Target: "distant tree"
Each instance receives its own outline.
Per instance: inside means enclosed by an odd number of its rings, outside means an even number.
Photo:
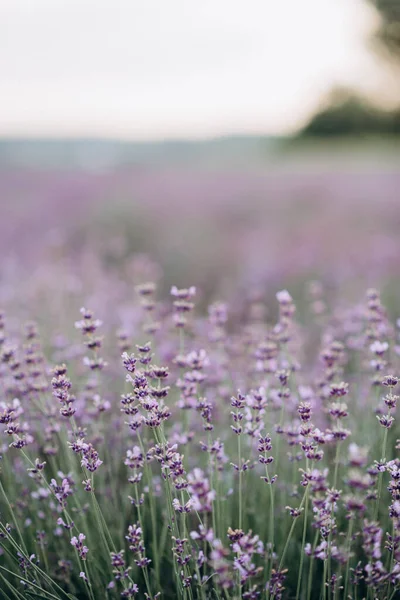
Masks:
[[[396,60],[400,62],[400,0],[366,0],[376,8],[379,13],[381,18],[381,22],[375,35],[375,38],[378,42],[380,47],[386,50],[389,55]]]
[[[325,104],[311,119],[300,133],[300,137],[320,137],[349,136],[396,135],[400,134],[400,111],[388,112],[375,107],[351,90],[343,88],[337,88],[332,91]]]
[[[400,135],[400,107],[389,112],[372,105],[353,90],[342,88],[333,89],[327,100],[319,110],[306,125],[300,133],[300,137],[325,137],[349,135]],[[400,0],[365,0],[376,9],[380,16],[380,21],[373,35],[375,48],[395,65],[400,71]],[[393,92],[399,92],[400,85]],[[398,79],[400,84],[400,75]]]

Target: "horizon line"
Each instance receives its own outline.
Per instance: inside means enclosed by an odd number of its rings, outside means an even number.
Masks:
[[[8,141],[33,142],[43,141],[46,142],[75,142],[79,141],[92,142],[111,142],[124,144],[129,143],[151,144],[174,143],[196,143],[227,140],[232,139],[274,139],[279,140],[290,139],[296,136],[298,132],[277,134],[248,132],[250,133],[239,132],[199,136],[201,135],[185,136],[164,136],[147,138],[139,137],[127,137],[103,134],[99,135],[93,134],[85,135],[39,134],[35,135],[25,134],[4,134],[0,132],[0,142]]]

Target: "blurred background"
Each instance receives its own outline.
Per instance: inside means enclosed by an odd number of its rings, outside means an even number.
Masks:
[[[397,279],[400,265],[400,8],[399,0],[249,0],[205,0],[201,2],[149,0],[0,0],[0,302],[28,303],[33,295],[51,302],[57,292],[98,293],[102,285],[110,293],[111,281],[132,285],[140,278],[159,278],[162,270],[164,286],[198,284],[207,299],[217,288],[228,296],[235,289],[261,288],[273,293],[282,287],[302,291],[306,281],[319,278],[332,294],[359,295],[369,285],[379,286],[395,306],[400,300]]]

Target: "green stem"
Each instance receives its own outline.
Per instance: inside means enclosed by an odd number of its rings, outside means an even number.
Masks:
[[[349,554],[346,566],[345,584],[344,589],[344,599],[348,598],[347,597],[349,579],[350,563],[350,553],[352,537],[353,521],[353,517],[350,517],[347,537],[347,541],[346,545],[348,554]]]
[[[281,441],[282,433],[278,433],[277,435],[276,444],[276,454],[275,452],[276,458],[275,466],[276,472],[280,473],[279,472],[280,452],[280,445]],[[279,431],[281,431],[283,427],[283,425],[285,414],[285,404],[283,399],[282,401],[282,405],[280,413],[279,426]]]
[[[156,579],[158,588],[160,588],[160,554],[158,550],[157,535],[157,528],[156,509],[154,500],[153,489],[152,471],[146,460],[145,465],[145,470],[149,492],[149,498],[150,508],[152,527],[152,551],[153,559],[155,567]],[[138,438],[141,450],[143,457],[147,456],[146,455],[143,444],[139,431],[138,434]]]
[[[335,461],[335,466],[334,477],[333,486],[335,490],[337,486],[338,473],[340,458],[340,443],[338,443],[336,448]]]
[[[284,560],[286,556],[287,551],[296,525],[297,520],[298,522],[298,517],[294,518],[290,529],[289,532],[280,561],[278,570],[281,571],[283,566]],[[307,493],[307,487],[301,501],[299,508],[299,510],[301,510],[306,499]]]
[[[217,537],[216,524],[216,504],[218,501],[218,497],[215,502],[213,498],[211,501],[211,508],[212,524],[215,537],[216,535]],[[212,458],[210,458],[209,472],[210,474],[210,489],[213,490],[214,484],[214,472]],[[211,435],[209,431],[208,436],[208,444],[209,448],[210,448],[212,444]]]
[[[379,509],[382,491],[383,476],[383,472],[380,472],[379,474],[377,499],[375,509],[374,520],[377,520],[379,515]],[[388,429],[385,428],[382,446],[382,453],[381,460],[384,461],[386,460],[386,450],[388,433]],[[389,413],[390,415],[390,408]]]
[[[328,590],[328,594],[329,600],[331,597],[331,588],[330,584],[331,578],[332,566],[331,551],[333,531],[333,525],[331,522],[331,526],[328,539],[328,545],[327,552],[328,550],[327,563],[327,574],[329,583]],[[336,490],[337,486],[338,473],[340,457],[340,442],[338,442],[336,447],[335,458],[335,466],[333,484],[333,489]],[[332,502],[331,516],[330,514],[331,521],[333,521],[334,509],[334,505]],[[324,579],[325,584],[326,579]]]
[[[19,599],[24,600],[23,597],[15,587],[4,577],[2,573],[0,573],[0,577],[3,581],[6,586],[7,584],[8,589],[13,593],[13,597]],[[6,596],[7,599],[10,600],[10,596],[3,590],[3,592]]]
[[[328,559],[326,559],[324,560],[323,573],[323,578],[322,583],[323,589],[322,593],[323,597],[323,600],[326,600],[326,594],[327,588],[326,584],[327,572],[327,565]]]
[[[268,479],[269,482],[268,487],[269,485],[270,497],[270,512],[269,519],[270,517],[269,529],[269,533],[271,548],[271,553],[273,553],[274,547],[274,495],[273,484],[271,484],[271,482],[269,474],[267,464],[266,466],[266,475]]]
[[[389,600],[392,600],[394,597],[399,588],[397,587],[399,586],[396,586],[393,591],[389,598]]]
[[[3,531],[3,532],[14,548],[18,552],[30,563],[33,569],[45,579],[48,581],[49,585],[53,586],[58,590],[60,590],[62,594],[65,594],[69,599],[69,597],[55,581],[45,572],[37,565],[33,562],[31,562],[29,558],[29,554],[24,551],[21,546],[19,546],[12,536],[8,535],[4,525],[0,521],[0,527]],[[3,546],[4,550],[8,551],[5,546]]]
[[[304,514],[303,531],[301,548],[300,561],[298,579],[296,594],[296,600],[300,599],[299,598],[301,584],[303,564],[304,558],[304,550],[306,537],[307,527],[308,507],[309,497],[308,492],[309,486],[307,486],[306,491],[305,509]]]
[[[42,593],[48,594],[47,595],[51,598],[56,599],[54,600],[59,600],[59,597],[56,596],[50,592],[45,590],[41,587],[25,578],[18,573],[18,574],[13,572],[9,570],[5,567],[1,565],[0,564],[0,569],[18,578],[19,580],[24,582],[37,589]],[[66,594],[69,599],[71,597],[70,596]]]
[[[9,501],[1,482],[0,483],[0,488],[11,515],[15,527],[18,533],[23,548],[25,553],[28,554],[24,539],[20,530],[17,519],[15,515],[12,507]]]
[[[239,529],[243,528],[242,527],[242,474],[241,453],[241,435],[238,435],[238,456],[239,478]]]
[[[319,531],[317,530],[315,534],[314,540],[312,548],[312,553],[310,557],[310,561],[308,578],[307,591],[307,600],[310,600],[312,587],[312,577],[314,562],[314,555],[315,549],[318,543]]]
[[[39,472],[42,481],[49,491],[55,496],[55,492],[48,483],[42,471]],[[63,506],[63,513],[68,523],[71,524],[73,521],[70,515],[67,510]],[[34,463],[31,460],[25,452],[21,449],[21,453],[24,457],[27,462],[33,467],[35,467]],[[86,585],[88,589],[89,593],[91,599],[93,599],[92,588],[89,576],[88,578],[88,582]],[[54,582],[53,582],[50,577],[50,580],[57,588],[62,589]],[[81,562],[81,560],[77,554],[79,565]],[[70,528],[70,536],[72,539],[72,532]]]
[[[177,524],[173,514],[172,503],[172,493],[169,479],[167,474],[164,480],[165,489],[167,496],[167,510],[171,533],[177,537],[179,537],[179,532],[177,528]],[[182,599],[186,597],[186,593],[183,588],[181,580],[177,569],[175,557],[172,558],[177,588],[179,591],[179,595]],[[162,445],[166,443],[164,434],[162,428],[158,428],[153,430],[155,440],[157,444]]]
[[[137,486],[137,484],[135,484],[135,493],[138,516],[139,523],[142,531],[142,536],[144,536],[144,531],[143,520],[141,514],[140,506],[139,497]],[[146,565],[143,570],[144,577],[147,591],[149,596],[151,597],[152,593],[151,592],[150,584],[148,574],[148,570]]]
[[[269,527],[269,531],[270,555],[270,559],[268,559],[269,566],[268,571],[268,581],[270,580],[273,566],[274,539],[274,491],[271,484],[268,469],[268,464],[265,465],[266,471],[266,476],[269,483],[268,483],[270,495],[270,504]],[[267,590],[267,598],[269,598],[269,590]]]

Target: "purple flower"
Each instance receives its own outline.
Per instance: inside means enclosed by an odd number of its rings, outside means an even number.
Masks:
[[[394,421],[394,417],[388,414],[389,415],[377,415],[376,419],[377,418],[381,426],[382,426],[387,429],[389,429],[392,425]]]
[[[388,387],[393,388],[398,384],[399,380],[398,376],[388,375],[383,378],[382,383],[383,385]]]
[[[342,382],[340,383],[334,383],[330,385],[330,395],[333,396],[337,397],[341,397],[348,394],[349,383]]]
[[[71,539],[71,545],[72,545],[77,549],[79,556],[84,561],[89,550],[83,543],[83,542],[86,538],[86,537],[83,533],[79,533],[78,537],[74,536]]]
[[[66,506],[66,500],[69,496],[73,494],[73,490],[71,486],[68,478],[63,478],[61,484],[57,484],[56,480],[53,478],[50,483],[50,487],[51,487],[53,491],[55,496],[63,508]]]
[[[90,443],[88,444],[84,444],[82,451],[81,465],[90,472],[94,472],[104,463],[99,458],[98,452],[94,448]]]
[[[127,589],[120,593],[122,598],[133,599],[138,592],[139,594],[139,589],[136,583],[131,583]]]
[[[171,291],[170,290],[171,295],[181,300],[187,300],[187,299],[195,296],[196,292],[196,287],[194,286],[189,287],[191,288],[185,289],[179,289],[175,286],[172,286]]]
[[[130,373],[134,373],[136,368],[136,364],[137,360],[133,354],[128,355],[128,354],[129,353],[125,352],[121,355],[122,361],[123,359],[123,364],[126,370]]]

